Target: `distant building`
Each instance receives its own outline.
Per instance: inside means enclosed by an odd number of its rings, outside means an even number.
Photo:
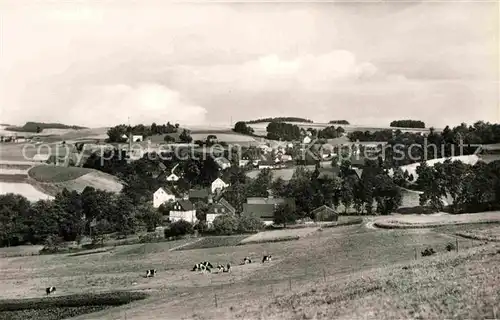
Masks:
[[[171,201],[175,201],[175,196],[171,190],[167,188],[162,188],[160,187],[153,195],[153,207],[156,208],[160,207],[162,204]]]
[[[219,216],[223,214],[229,214],[233,215],[236,213],[236,209],[228,202],[223,198],[221,198],[210,207],[206,217],[207,223],[210,226],[213,222],[217,216]]]
[[[302,142],[305,144],[307,144],[311,143],[312,140],[310,136],[306,136],[304,137]]]
[[[269,197],[268,198],[260,197],[247,197],[247,203],[243,204],[243,212],[246,214],[251,214],[255,215],[260,218],[263,223],[267,225],[273,224],[274,212],[278,205],[285,204],[295,205],[294,199],[289,199]]]
[[[217,193],[221,191],[229,186],[229,184],[226,184],[222,179],[218,178],[212,182],[211,187],[211,192],[213,193]]]
[[[338,216],[337,212],[333,209],[326,205],[323,205],[311,211],[312,215],[313,216],[315,221],[336,221],[338,220]]]
[[[227,169],[231,167],[231,163],[227,158],[223,157],[218,157],[214,159],[215,163],[218,165],[221,170],[223,170]]]
[[[166,181],[173,182],[175,182],[179,180],[180,179],[176,174],[172,173],[170,175],[166,177]]]
[[[182,220],[189,222],[193,224],[197,222],[196,211],[191,201],[187,200],[177,200],[174,204],[172,209],[169,213],[169,217],[171,222],[176,222]]]
[[[45,162],[49,161],[50,157],[50,155],[48,154],[35,154],[32,159],[32,161],[41,162]]]
[[[190,189],[188,193],[188,199],[193,202],[197,202],[200,201],[204,202],[208,202],[210,191],[208,188],[203,188],[205,189]]]

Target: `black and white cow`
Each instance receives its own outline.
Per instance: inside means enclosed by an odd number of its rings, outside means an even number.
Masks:
[[[209,263],[206,263],[205,262],[201,263],[195,264],[192,270],[193,271],[206,271],[211,272],[211,268],[209,268],[213,266]]]
[[[252,263],[252,261],[249,257],[245,257],[243,261],[244,263],[242,264],[247,264]]]
[[[223,272],[224,270],[224,266],[220,264],[219,263],[217,267],[218,271],[219,272]]]
[[[270,262],[271,260],[271,255],[264,255],[262,261],[262,263],[266,262]]]
[[[228,263],[226,267],[226,268],[223,269],[223,272],[230,272],[231,268],[231,265]]]
[[[147,278],[152,277],[154,277],[156,275],[157,271],[156,269],[149,269],[148,271],[147,269],[146,276]]]
[[[50,286],[52,287],[47,287],[46,289],[46,293],[48,296],[51,292],[52,293],[56,291],[56,287]]]
[[[213,266],[210,262],[206,261],[202,262],[202,264],[206,267],[211,269],[212,267],[213,269]]]

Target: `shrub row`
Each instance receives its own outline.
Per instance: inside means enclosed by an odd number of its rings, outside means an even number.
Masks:
[[[141,300],[147,298],[148,294],[140,292],[135,292],[124,291],[120,292],[98,293],[81,294],[40,298],[22,299],[0,300],[0,311],[15,311],[31,309],[42,309],[53,308],[72,307],[95,306],[116,306],[126,304],[136,300]]]

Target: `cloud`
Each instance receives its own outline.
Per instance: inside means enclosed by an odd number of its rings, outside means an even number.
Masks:
[[[78,123],[91,126],[104,126],[122,123],[127,123],[129,117],[132,124],[140,123],[149,124],[153,122],[162,123],[169,121],[187,124],[200,124],[204,122],[207,111],[203,107],[192,104],[184,100],[180,93],[158,84],[141,84],[136,86],[122,85],[116,85],[87,87],[81,90],[74,105],[69,106],[68,111],[72,114],[70,119],[79,119]]]

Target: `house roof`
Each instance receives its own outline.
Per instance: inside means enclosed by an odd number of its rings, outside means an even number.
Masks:
[[[323,210],[326,210],[332,213],[335,213],[336,215],[336,211],[330,207],[326,205],[323,205],[311,211],[312,214],[315,214]]]
[[[222,198],[218,201],[217,205],[218,204],[224,206],[228,211],[234,214],[236,211],[236,210],[226,199]]]
[[[220,181],[225,184],[227,184],[220,178],[215,179],[212,183],[212,184],[216,182]]]
[[[183,211],[189,211],[194,210],[194,206],[191,201],[187,200],[178,200],[177,202],[180,206]]]
[[[276,204],[251,204],[245,203],[247,204],[243,204],[243,212],[246,214],[253,214],[262,219],[273,219],[275,207],[278,205]]]
[[[283,204],[287,203],[292,204],[295,202],[294,199],[288,198],[278,198],[252,197],[248,197],[247,200],[247,204],[268,204],[275,205]]]
[[[203,198],[208,198],[209,194],[209,189],[205,188],[206,189],[190,189],[189,192],[189,196],[190,200],[192,198],[198,199]]]
[[[328,168],[319,168],[319,174],[318,179],[333,178],[339,176],[340,170],[340,168],[338,167],[330,167]]]
[[[167,170],[166,169],[165,163],[164,165],[161,161],[158,166],[160,170],[165,171],[163,170]]]
[[[363,157],[351,157],[350,161],[352,166],[364,166],[365,164],[366,159]]]
[[[213,160],[218,164],[231,164],[229,160],[227,158],[223,157],[218,157]]]
[[[163,190],[165,193],[173,195],[175,194],[167,187],[161,187],[157,189],[155,193],[161,190]]]

